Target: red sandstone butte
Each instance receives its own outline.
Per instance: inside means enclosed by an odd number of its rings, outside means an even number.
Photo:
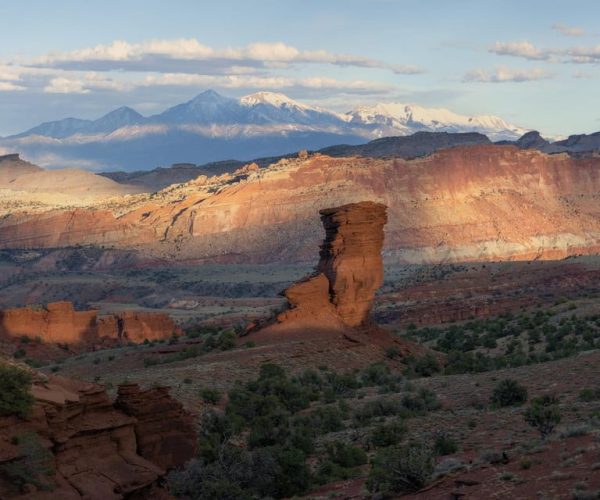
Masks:
[[[321,247],[320,256],[317,272],[326,276],[329,282],[329,291],[332,303],[344,323],[353,327],[365,324],[368,320],[375,293],[383,283],[383,264],[381,254],[384,238],[384,227],[387,221],[386,209],[385,205],[372,202],[361,202],[319,211],[326,233],[326,238]]]
[[[385,205],[369,201],[345,205],[320,211],[322,221],[326,231],[326,236],[320,251],[320,260],[314,274],[287,288],[283,293],[289,302],[287,309],[280,313],[274,322],[257,331],[250,333],[257,342],[278,342],[283,340],[316,341],[343,339],[354,345],[377,345],[384,348],[395,346],[402,356],[423,353],[427,349],[402,339],[396,338],[372,322],[370,316],[375,293],[383,281],[383,266],[381,253],[384,237],[384,226],[387,220]]]
[[[38,309],[29,307],[8,309],[0,312],[0,336],[7,338],[19,338],[23,336],[34,338],[38,337],[48,343],[81,344],[95,344],[107,339],[112,341],[141,343],[145,340],[158,340],[170,338],[178,329],[171,318],[167,314],[128,311],[99,318],[97,310],[75,311],[71,302],[57,302]]]

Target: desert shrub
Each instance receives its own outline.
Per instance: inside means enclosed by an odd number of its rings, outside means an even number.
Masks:
[[[385,448],[381,450],[375,455],[367,481],[367,487],[369,491],[390,494],[413,492],[424,487],[430,479],[434,470],[434,459],[431,450],[420,444],[410,444],[405,446]]]
[[[398,419],[396,419],[389,422],[375,426],[370,435],[370,441],[373,446],[378,447],[386,447],[399,444],[400,441],[404,436],[406,432],[406,427],[402,421]]]
[[[582,389],[579,394],[579,399],[584,402],[590,402],[598,400],[600,400],[600,387],[596,389],[588,388],[586,388]]]
[[[492,405],[496,407],[504,407],[521,405],[527,401],[527,389],[514,380],[510,379],[506,379],[499,382],[494,389],[490,400]]]
[[[396,359],[401,354],[399,348],[395,346],[391,346],[385,349],[385,355],[390,359]]]
[[[221,394],[218,390],[214,389],[206,388],[200,389],[200,396],[202,400],[206,403],[214,405],[218,404],[221,399]]]
[[[33,398],[29,392],[32,381],[32,377],[30,373],[18,367],[5,364],[0,364],[0,415],[11,415],[15,414],[21,417],[26,417],[29,413],[34,402]]]
[[[438,431],[435,436],[433,446],[433,452],[438,456],[444,456],[453,454],[457,452],[458,446],[456,442],[447,432],[443,431]]]
[[[327,444],[327,451],[330,461],[344,468],[350,468],[366,464],[368,460],[366,454],[363,449],[355,446],[338,441],[336,441]]]
[[[369,424],[373,418],[380,417],[384,417],[398,414],[402,409],[402,402],[395,398],[379,398],[379,399],[367,402],[362,406],[355,409],[353,415],[353,420],[356,426],[364,426]]]
[[[430,411],[436,410],[440,408],[440,404],[437,399],[436,394],[429,389],[421,388],[414,394],[408,394],[403,397],[401,402],[404,409],[408,412],[405,416],[422,415]]]
[[[14,351],[13,356],[16,359],[24,358],[26,355],[27,354],[25,350],[21,348],[18,349]]]
[[[234,330],[227,330],[218,335],[216,344],[217,348],[223,351],[228,350],[235,348],[237,336]]]
[[[552,395],[545,395],[533,399],[530,406],[526,410],[524,414],[524,418],[527,423],[539,431],[543,439],[547,438],[554,430],[561,420],[561,416],[560,409],[558,405],[558,399]]]
[[[405,365],[403,373],[405,376],[410,378],[427,377],[439,372],[441,369],[437,359],[431,353],[424,356],[408,356],[403,360]]]
[[[307,428],[311,435],[315,436],[332,432],[336,432],[344,429],[344,412],[337,406],[330,406],[319,407],[307,414],[297,416],[294,420],[295,425]]]
[[[53,455],[47,449],[42,446],[39,436],[35,432],[30,432],[16,437],[13,442],[19,446],[19,457],[9,462],[6,462],[0,465],[0,473],[6,476],[10,479],[11,483],[20,488],[26,485],[32,485],[42,490],[50,490],[54,489],[53,477],[55,472]]]

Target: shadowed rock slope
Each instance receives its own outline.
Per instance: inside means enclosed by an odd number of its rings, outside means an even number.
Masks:
[[[181,409],[181,405],[169,395],[167,388],[138,392],[130,384],[119,391],[127,395],[117,408],[111,401],[104,388],[96,384],[54,376],[47,378],[40,374],[34,374],[34,381],[31,388],[34,404],[29,416],[0,416],[0,499],[18,498],[40,500],[62,499],[67,500],[117,500],[136,494],[141,498],[158,498],[151,490],[167,469],[182,465],[194,455],[196,437],[192,417]],[[157,412],[153,421],[158,422],[159,417],[169,417],[153,425],[148,425],[150,412]],[[158,457],[156,451],[178,450]],[[19,487],[20,478],[27,481],[25,485]]]

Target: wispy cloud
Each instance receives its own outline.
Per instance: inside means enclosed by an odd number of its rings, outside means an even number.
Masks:
[[[99,45],[67,52],[54,52],[32,59],[29,64],[36,66],[70,69],[103,71],[116,70],[205,73],[203,74],[231,72],[234,67],[239,72],[301,64],[320,64],[389,70],[396,74],[415,74],[424,72],[421,68],[410,65],[395,64],[357,55],[337,54],[324,50],[305,51],[280,42],[274,43],[257,42],[238,48],[214,48],[203,44],[193,37],[188,39],[152,40],[136,43],[130,43],[126,41],[115,41],[107,45]]]
[[[551,78],[551,74],[540,68],[528,69],[513,69],[505,67],[498,67],[491,71],[483,69],[476,69],[468,72],[463,76],[463,81],[468,82],[497,83],[517,83],[541,80]]]
[[[600,45],[592,46],[575,46],[564,48],[540,48],[527,41],[507,42],[497,42],[487,50],[492,53],[503,56],[511,56],[531,60],[545,61],[554,63],[583,64],[595,64],[600,63]]]
[[[549,60],[552,54],[545,50],[538,48],[528,41],[506,42],[501,42],[497,41],[489,50],[489,51],[498,55],[519,57],[531,60]]]
[[[552,25],[552,29],[556,31],[565,36],[573,37],[577,37],[584,36],[586,33],[584,29],[580,27],[570,26],[560,22],[558,22]]]

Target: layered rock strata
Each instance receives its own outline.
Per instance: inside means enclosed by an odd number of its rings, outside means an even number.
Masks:
[[[345,324],[354,327],[364,324],[368,319],[375,293],[383,283],[383,263],[381,253],[384,240],[384,226],[387,222],[386,207],[382,204],[371,202],[362,202],[319,211],[327,235],[320,249],[320,260],[316,270],[328,279],[330,299],[337,313]]]
[[[55,248],[88,245],[133,251],[139,260],[150,263],[156,260],[240,262],[307,261],[319,241],[318,224],[313,215],[318,208],[369,200],[388,205],[389,222],[386,227],[385,251],[388,258],[407,263],[424,263],[501,260],[560,259],[570,255],[600,252],[599,194],[600,190],[600,156],[577,158],[563,154],[550,155],[513,146],[479,145],[446,149],[417,159],[348,157],[334,158],[318,154],[304,158],[283,160],[263,170],[234,175],[206,178],[171,187],[153,195],[138,195],[80,209],[22,205],[21,201],[0,203],[0,249]]]
[[[157,481],[169,468],[182,465],[190,458],[195,450],[196,432],[192,424],[192,417],[183,410],[181,404],[170,396],[166,387],[141,392],[137,386],[127,385],[120,389],[119,404],[112,403],[103,386],[56,376],[46,377],[36,373],[31,390],[35,402],[29,417],[20,417],[16,415],[0,417],[0,499],[19,498],[35,500],[51,500],[57,498],[64,500],[114,500],[139,495],[135,498],[150,498],[149,489],[155,487]],[[26,484],[20,486],[11,474],[15,471],[27,471],[27,477],[20,476]]]
[[[171,317],[166,314],[128,311],[112,315],[99,317],[97,310],[75,311],[72,302],[57,302],[48,304],[45,308],[14,308],[0,311],[0,336],[7,338],[18,338],[25,336],[32,338],[39,338],[45,342],[71,344],[94,344],[106,340],[122,343],[132,342],[140,343],[147,339],[152,340],[167,339],[179,331]]]
[[[277,340],[283,337],[290,340],[297,336],[300,341],[330,338],[344,338],[355,343],[377,343],[387,345],[395,343],[388,333],[378,328],[369,318],[375,294],[383,280],[383,268],[381,252],[383,241],[383,227],[386,221],[386,206],[371,202],[360,202],[320,211],[322,222],[326,230],[326,238],[321,246],[320,259],[314,274],[287,288],[282,294],[288,299],[288,306],[266,325],[257,325],[250,330],[256,341]]]
[[[181,403],[169,395],[169,389],[165,387],[159,387],[143,390],[136,384],[121,384],[118,389],[118,396],[115,403],[116,407],[125,413],[136,418],[135,429],[139,454],[145,458],[165,469],[169,469],[181,466],[196,455],[196,443],[194,422],[190,414],[185,411]]]

